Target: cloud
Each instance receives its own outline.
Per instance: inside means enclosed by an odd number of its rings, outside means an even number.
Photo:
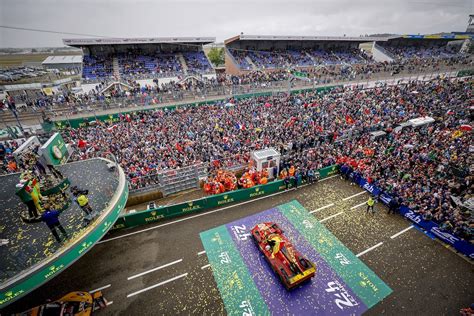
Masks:
[[[424,1],[402,0],[293,0],[242,0],[238,1],[224,0],[203,0],[199,1],[183,0],[138,0],[134,1],[120,0],[0,0],[0,18],[2,25],[101,35],[115,37],[215,36],[219,42],[242,32],[249,34],[278,35],[349,35],[354,36],[376,33],[394,33],[401,34],[432,33],[446,31],[465,31],[468,19],[468,12],[472,12],[474,0]],[[0,29],[0,47],[23,47],[62,46],[62,38],[73,36]]]

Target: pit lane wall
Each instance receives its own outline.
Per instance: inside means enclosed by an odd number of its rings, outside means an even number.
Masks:
[[[433,235],[437,238],[472,260],[474,259],[474,245],[460,238],[449,232],[440,229],[438,224],[430,220],[424,220],[421,215],[417,214],[407,206],[401,206],[399,209],[399,213],[414,224]],[[341,173],[346,174],[349,178],[352,181],[370,193],[374,196],[378,196],[378,200],[382,202],[383,204],[388,206],[390,202],[394,197],[374,185],[372,185],[358,173],[354,172],[350,167],[342,166],[341,168]]]
[[[73,128],[78,128],[87,126],[89,122],[97,120],[103,122],[112,123],[120,121],[120,115],[126,115],[127,113],[131,113],[139,111],[147,111],[161,109],[168,109],[172,110],[181,107],[199,106],[213,104],[217,102],[223,102],[227,100],[223,98],[224,99],[205,101],[159,107],[150,109],[136,109],[119,113],[104,115],[90,116],[74,119],[54,121],[54,129],[59,130],[65,129],[69,125]],[[314,88],[306,88],[291,91],[291,94],[296,94],[314,90],[319,93],[323,93],[338,87],[342,87],[342,85],[333,85],[335,86],[330,86]],[[238,99],[263,96],[271,96],[273,92],[267,91],[268,92],[251,93],[232,96],[235,99],[240,100]]]
[[[73,245],[62,252],[53,255],[42,267],[35,271],[29,272],[23,277],[18,279],[18,281],[2,289],[0,293],[0,309],[15,301],[56,276],[90,250],[108,231],[119,216],[126,204],[129,192],[127,183],[123,169],[119,167],[119,185],[115,194],[112,198],[107,209],[103,211],[103,215],[98,219],[96,223],[92,224],[89,231],[85,233],[83,237],[75,241]]]
[[[131,214],[127,214],[119,217],[112,229],[130,228],[155,222],[164,219],[172,218],[178,216],[200,212],[214,208],[226,206],[233,203],[245,201],[286,190],[286,187],[283,180],[278,180],[264,185],[258,185],[248,189],[241,189],[207,197],[200,199],[178,204],[153,209]],[[320,180],[335,174],[338,172],[338,166],[332,165],[318,170],[320,174]]]

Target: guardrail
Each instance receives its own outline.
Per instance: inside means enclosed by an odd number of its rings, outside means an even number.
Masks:
[[[258,185],[248,189],[241,189],[211,196],[187,202],[157,208],[136,213],[123,215],[118,218],[112,229],[117,229],[130,228],[155,222],[161,220],[189,214],[195,213],[241,201],[245,201],[282,191],[287,188],[283,180],[277,180],[264,185]],[[321,180],[337,173],[338,169],[336,165],[332,165],[318,170],[320,175]]]

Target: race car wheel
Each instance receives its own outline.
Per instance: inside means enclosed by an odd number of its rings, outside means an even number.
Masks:
[[[289,277],[286,272],[282,267],[280,270],[281,274],[279,274],[280,278],[283,283],[286,283],[288,281]]]
[[[304,267],[306,269],[310,268],[310,264],[309,263],[306,259],[302,258],[300,258],[299,261],[302,267]]]

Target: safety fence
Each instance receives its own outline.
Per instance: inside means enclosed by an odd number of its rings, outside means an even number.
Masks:
[[[398,211],[403,216],[428,233],[435,236],[440,240],[451,246],[459,252],[471,259],[474,259],[474,245],[456,236],[450,232],[441,229],[437,223],[430,220],[426,220],[407,206],[401,205]],[[383,204],[388,206],[395,197],[385,192],[377,186],[371,184],[358,173],[353,171],[350,167],[345,166],[341,168],[341,172],[347,176],[352,181],[379,199]]]
[[[255,198],[264,196],[286,190],[286,186],[283,180],[277,180],[264,185],[259,185],[246,189],[241,189],[224,193],[186,202],[157,208],[130,214],[123,215],[119,217],[112,229],[118,229],[134,227],[151,223],[161,220],[183,215],[200,212],[210,209],[238,202],[245,201]],[[338,170],[336,165],[332,165],[318,170],[321,179],[334,175]],[[289,187],[293,186],[290,183]]]

